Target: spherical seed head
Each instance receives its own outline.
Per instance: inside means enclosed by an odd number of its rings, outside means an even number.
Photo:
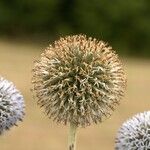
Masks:
[[[149,150],[150,148],[150,111],[142,113],[136,115],[124,123],[123,124],[122,126],[119,130],[116,140],[116,150]]]
[[[46,112],[50,118],[52,118],[57,122],[63,122],[65,125],[69,122],[73,122],[80,126],[84,127],[91,124],[93,122],[95,123],[100,122],[106,117],[110,116],[111,113],[119,102],[121,98],[124,94],[125,84],[126,82],[124,72],[121,64],[117,56],[110,46],[109,46],[102,41],[97,41],[96,39],[88,38],[83,35],[76,35],[74,36],[68,36],[64,38],[61,38],[52,45],[49,46],[41,56],[40,60],[35,62],[33,72],[33,79],[32,79],[34,87],[33,89],[35,92],[38,99],[38,104],[42,107],[44,107]]]
[[[24,104],[23,97],[20,93],[15,87],[12,82],[10,82],[1,77],[0,78],[0,134],[1,134],[6,130],[10,129],[12,126],[16,125],[17,121],[22,121],[24,114],[24,109],[25,105]]]

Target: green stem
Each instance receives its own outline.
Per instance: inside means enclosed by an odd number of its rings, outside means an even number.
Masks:
[[[70,125],[69,132],[68,145],[68,150],[76,150],[76,137],[77,125],[76,124],[71,122]]]

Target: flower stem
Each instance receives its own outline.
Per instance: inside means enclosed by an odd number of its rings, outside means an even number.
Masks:
[[[76,150],[76,137],[77,125],[75,123],[71,122],[70,123],[69,133],[68,144],[68,150]]]

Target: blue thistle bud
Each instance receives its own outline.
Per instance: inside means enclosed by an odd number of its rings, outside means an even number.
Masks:
[[[140,113],[134,116],[130,119],[125,122],[121,127],[118,132],[116,140],[116,145],[115,149],[118,150],[149,150],[150,148],[150,111],[146,111],[148,112]]]
[[[0,134],[1,134],[6,130],[10,129],[12,126],[17,125],[17,121],[22,121],[23,117],[25,113],[24,114],[24,109],[25,107],[23,97],[13,84],[13,83],[8,81],[1,77],[0,78]]]

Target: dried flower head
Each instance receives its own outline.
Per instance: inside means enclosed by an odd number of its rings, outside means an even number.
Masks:
[[[116,140],[116,150],[149,150],[150,148],[150,111],[147,112],[141,113],[140,113],[136,115],[124,123],[123,124],[118,133]]]
[[[25,105],[24,104],[23,97],[20,93],[15,87],[12,82],[10,82],[6,80],[1,77],[0,78],[0,134],[1,134],[6,130],[11,129],[9,128],[15,125],[16,125],[17,121],[22,121],[24,114],[24,109]]]
[[[101,122],[105,118],[109,116],[119,102],[124,93],[125,85],[125,77],[123,69],[118,57],[112,49],[111,47],[106,44],[102,41],[97,41],[96,39],[88,38],[83,35],[76,35],[74,36],[68,36],[64,38],[61,38],[52,45],[49,46],[41,56],[40,60],[35,62],[35,65],[33,71],[33,79],[32,79],[34,87],[33,89],[35,92],[38,99],[38,104],[42,107],[44,107],[46,112],[49,117],[54,119],[54,121],[59,122],[63,122],[65,125],[69,122],[73,122],[80,126],[84,127],[91,124],[93,121],[94,123]]]

